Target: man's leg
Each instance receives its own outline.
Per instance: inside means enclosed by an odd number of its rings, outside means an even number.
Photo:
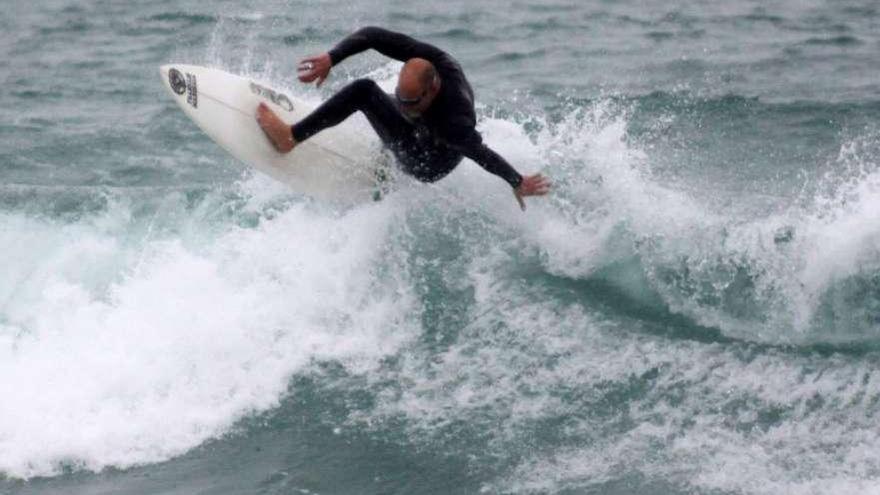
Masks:
[[[346,86],[299,122],[292,126],[285,123],[263,102],[258,106],[256,117],[259,124],[277,150],[283,154],[292,150],[296,144],[307,139],[322,130],[340,123],[356,111],[362,111],[384,144],[396,153],[413,141],[414,127],[397,108],[396,103],[370,79],[359,79]]]
[[[413,139],[414,125],[404,117],[393,100],[373,81],[368,79],[359,79],[349,84],[317,108],[311,114],[292,126],[292,135],[297,142],[303,141],[324,129],[337,125],[356,111],[362,111],[384,144],[395,151]]]

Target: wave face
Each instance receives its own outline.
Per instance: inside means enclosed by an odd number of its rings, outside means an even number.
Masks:
[[[880,89],[875,80],[878,10],[867,2],[805,7],[794,0],[765,7],[714,2],[695,5],[433,3],[414,10],[373,1],[360,4],[281,2],[209,5],[189,1],[118,7],[88,1],[68,6],[47,0],[0,20],[1,105],[11,113],[0,125],[0,467],[1,493],[164,493],[174,488],[187,493],[874,493],[878,490],[880,317]],[[399,66],[371,53],[344,62],[320,92],[293,84],[296,62],[364,24],[386,25],[428,39],[458,55],[477,92],[479,127],[486,141],[525,174],[542,171],[555,181],[552,196],[530,199],[523,214],[505,184],[468,161],[436,185],[403,184],[381,202],[345,206],[316,202],[242,168],[194,127],[164,94],[155,66],[182,60],[257,75],[317,102],[357,77],[372,77],[392,91]]]

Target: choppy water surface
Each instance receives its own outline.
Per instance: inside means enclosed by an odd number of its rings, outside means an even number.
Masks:
[[[138,2],[7,2],[0,18],[0,253],[0,493],[304,493],[701,493],[875,493],[880,491],[880,168],[880,82],[880,11],[874,2],[478,2],[207,2]],[[319,92],[294,82],[296,62],[367,23],[405,31],[446,48],[461,60],[476,90],[481,129],[488,143],[524,172],[542,171],[555,180],[555,192],[520,214],[506,184],[468,162],[435,186],[404,187],[379,203],[348,207],[311,201],[242,168],[201,133],[164,94],[157,65],[181,60],[256,75],[317,101],[358,76],[392,83],[397,66],[374,53],[346,61]]]

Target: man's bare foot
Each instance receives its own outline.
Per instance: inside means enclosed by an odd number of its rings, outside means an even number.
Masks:
[[[291,127],[278,117],[265,103],[261,102],[257,108],[256,119],[258,123],[277,151],[281,153],[287,153],[291,151],[297,143],[293,137]]]

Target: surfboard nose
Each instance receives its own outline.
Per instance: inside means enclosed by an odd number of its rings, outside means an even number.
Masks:
[[[177,64],[167,64],[159,67],[160,76],[166,89],[175,96],[182,96],[187,93],[188,83],[182,72],[184,66]],[[194,92],[194,89],[190,90]]]

